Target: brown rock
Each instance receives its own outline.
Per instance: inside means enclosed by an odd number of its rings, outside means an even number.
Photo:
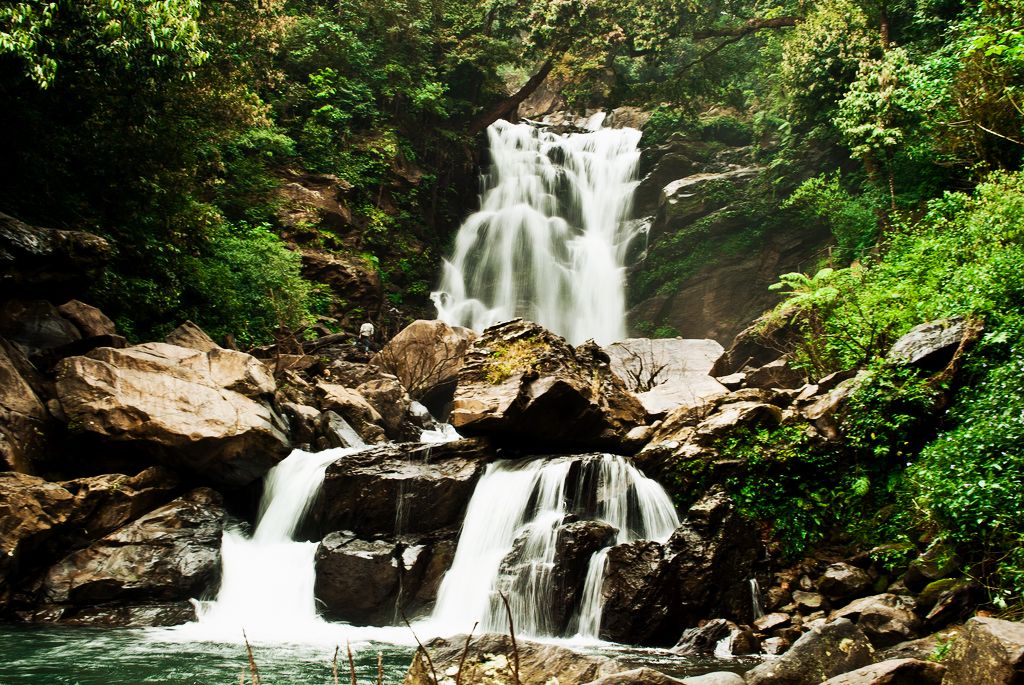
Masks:
[[[992,618],[975,617],[968,620],[952,648],[946,660],[947,670],[945,685],[1017,685],[1024,681],[1024,624]]]
[[[753,388],[800,388],[804,383],[804,375],[791,367],[785,358],[780,358],[745,373],[745,386]]]
[[[92,540],[103,536],[122,526],[170,500],[179,483],[177,475],[165,467],[158,466],[149,468],[134,476],[111,474],[82,478],[61,482],[60,485],[75,496],[75,509],[69,521],[72,527],[82,532],[74,533],[79,540]]]
[[[726,393],[726,389],[708,373],[714,362],[722,353],[722,345],[712,340],[701,340],[632,338],[604,347],[611,360],[611,369],[639,399],[650,416],[662,416],[681,407],[697,408],[706,406]]]
[[[357,391],[340,385],[320,381],[316,386],[316,395],[323,410],[336,412],[346,420],[359,434],[368,443],[376,443],[385,441],[385,434],[381,425],[384,419],[377,410]]]
[[[470,440],[438,445],[389,445],[346,456],[328,466],[321,492],[312,511],[315,524],[322,535],[330,531],[349,530],[362,537],[428,533],[459,526],[487,455],[478,444]]]
[[[88,282],[108,261],[112,253],[111,245],[102,238],[86,232],[49,229],[28,225],[6,214],[0,213],[0,283],[6,291],[32,292],[35,297],[42,291],[50,296],[67,298],[68,294],[82,289]]]
[[[870,589],[872,585],[872,579],[866,571],[846,563],[836,563],[829,566],[817,582],[818,589],[827,597],[833,601],[841,600],[861,595]]]
[[[393,440],[403,442],[417,441],[421,429],[413,423],[410,414],[411,399],[402,384],[394,377],[371,380],[359,385],[356,390],[380,415],[383,427],[388,437]]]
[[[84,337],[91,337],[107,335],[117,335],[116,326],[104,313],[97,308],[84,303],[78,300],[71,300],[58,307],[59,312],[76,326]]]
[[[516,443],[580,449],[615,449],[632,428],[645,423],[645,410],[610,369],[608,356],[591,342],[574,349],[562,338],[533,323],[515,320],[490,327],[471,347],[459,376],[450,422],[463,435],[484,435]]]
[[[75,508],[75,497],[58,484],[48,482],[38,477],[12,472],[0,472],[0,607],[6,603],[6,592],[10,590],[9,580],[21,573],[22,567],[31,565],[30,556],[55,536],[62,528]]]
[[[933,662],[910,659],[901,659],[880,662],[831,678],[821,685],[940,685],[943,681],[943,676],[946,670],[944,665]]]
[[[732,433],[741,428],[763,426],[773,427],[781,422],[782,414],[781,410],[773,405],[755,401],[740,401],[721,405],[717,410],[712,413],[697,426],[694,439],[701,444],[708,445],[722,437]]]
[[[20,351],[0,339],[0,469],[9,469],[31,474],[35,469],[34,464],[46,455],[48,413],[43,402],[20,372],[19,367],[29,363],[21,355]]]
[[[477,336],[472,330],[460,327],[452,327],[440,321],[430,320],[417,320],[405,328],[387,343],[370,361],[371,365],[397,377],[412,398],[435,410],[450,402],[453,396],[459,372],[463,366],[468,349]]]
[[[82,336],[77,327],[67,319],[49,302],[42,300],[9,300],[0,305],[0,334],[20,347],[26,356],[34,361],[39,357],[44,356],[81,340]]]
[[[401,588],[402,576],[409,571],[403,563],[401,548],[391,541],[384,540],[368,541],[356,539],[341,533],[331,533],[324,538],[317,549],[315,560],[316,573],[315,596],[329,618],[350,622],[356,625],[392,625],[396,618],[396,601]]]
[[[436,673],[443,684],[449,679],[454,683],[455,674],[461,672],[460,681],[477,685],[515,685],[517,681],[523,685],[542,685],[556,680],[561,685],[581,685],[624,670],[621,665],[607,657],[580,654],[558,645],[538,643],[517,639],[518,679],[513,674],[513,646],[510,638],[506,635],[487,634],[471,639],[463,661],[466,636],[455,636],[447,639],[436,638],[425,645]],[[404,681],[404,685],[436,685],[431,669],[421,649],[415,656]]]
[[[813,628],[797,640],[790,649],[779,657],[756,666],[745,675],[747,685],[816,685],[830,678],[870,664],[873,660],[873,649],[862,631],[848,619],[839,619]]]
[[[203,352],[209,352],[216,349],[220,349],[220,346],[196,324],[190,321],[185,321],[165,337],[165,343]]]
[[[126,525],[86,548],[72,553],[48,571],[41,590],[47,602],[59,604],[88,605],[110,601],[185,600],[198,596],[212,587],[219,577],[221,536],[226,515],[217,492],[204,488],[200,488]]]
[[[98,436],[108,442],[125,444],[173,466],[183,467],[220,483],[242,485],[257,479],[287,454],[290,448],[283,421],[262,397],[272,395],[275,384],[267,369],[256,359],[243,353],[218,349],[205,353],[164,343],[151,343],[121,350],[101,348],[81,357],[72,357],[61,362],[57,371],[57,392],[72,429]]]
[[[914,604],[910,598],[892,594],[882,594],[859,599],[832,613],[832,618],[845,618],[855,621],[877,648],[884,648],[917,637],[921,624],[914,611]]]

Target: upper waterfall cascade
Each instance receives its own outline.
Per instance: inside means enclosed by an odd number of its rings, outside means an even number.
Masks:
[[[557,135],[530,125],[498,121],[488,129],[491,169],[483,180],[485,188],[480,210],[469,217],[459,229],[451,259],[444,262],[439,290],[431,294],[440,319],[451,325],[467,326],[479,331],[495,323],[521,317],[537,322],[577,345],[590,337],[605,345],[625,338],[625,264],[631,243],[640,231],[627,222],[635,186],[641,133],[634,129],[601,129],[602,115],[590,120],[588,133]]]

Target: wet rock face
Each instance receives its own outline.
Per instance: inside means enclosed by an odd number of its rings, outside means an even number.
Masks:
[[[226,515],[218,494],[207,488],[200,488],[149,513],[84,548],[69,555],[48,571],[42,585],[42,597],[51,604],[84,606],[110,602],[135,602],[184,600],[198,596],[215,585],[219,577],[221,536]]]
[[[315,595],[326,617],[359,625],[398,625],[404,616],[411,618],[423,613],[434,602],[441,577],[450,564],[454,549],[456,533],[453,529],[440,537],[362,540],[344,532],[330,533],[319,545],[315,558],[316,581],[314,589]]]
[[[746,674],[747,685],[816,685],[833,677],[873,663],[873,649],[862,631],[848,619],[838,619],[811,629],[796,641],[788,651],[779,657],[757,666]]]
[[[37,477],[13,472],[0,472],[0,607],[5,606],[10,588],[9,580],[32,563],[31,555],[40,549],[59,532],[74,510],[74,495],[56,483],[51,483]]]
[[[463,435],[479,435],[520,444],[583,450],[620,448],[628,431],[645,422],[645,410],[610,368],[608,355],[592,343],[573,348],[562,338],[533,323],[515,320],[491,327],[474,343],[459,374],[450,421]]]
[[[108,444],[122,444],[174,467],[183,468],[217,483],[238,486],[255,481],[289,452],[290,445],[284,421],[266,400],[274,393],[275,383],[265,365],[247,354],[219,348],[204,352],[162,343],[150,343],[125,349],[100,348],[87,355],[65,359],[57,366],[57,394],[72,429],[93,435]]]
[[[47,426],[49,415],[42,400],[20,372],[28,362],[18,350],[0,338],[0,468],[32,473],[37,461],[41,461],[47,454]]]
[[[56,297],[63,294],[64,298],[81,289],[87,280],[106,264],[112,253],[111,245],[102,238],[86,232],[58,230],[28,225],[11,216],[0,213],[0,285],[6,292],[31,291],[36,298],[42,293]]]
[[[543,632],[556,635],[566,634],[575,610],[579,607],[590,562],[594,553],[613,544],[617,529],[604,522],[586,520],[573,522],[561,526],[557,533],[553,563],[550,569],[542,568],[531,568],[531,560],[526,549],[527,534],[521,535],[515,542],[512,549],[502,561],[499,573],[499,589],[509,597],[526,596],[530,590],[537,591],[536,583],[550,583],[551,593],[546,596],[544,611],[538,612],[539,627]]]
[[[361,536],[429,533],[461,525],[465,510],[488,455],[479,444],[471,440],[434,446],[418,445],[390,445],[343,457],[328,466],[321,493],[313,507],[312,520],[320,534],[340,530],[349,530]]]
[[[1017,685],[1024,681],[1024,624],[991,618],[974,617],[969,620],[954,643],[946,662],[948,669],[944,683],[948,685]]]
[[[760,555],[761,546],[755,530],[738,515],[731,500],[721,492],[714,492],[697,503],[688,511],[680,526],[665,545],[649,540],[619,545],[610,549],[603,593],[605,603],[602,618],[601,637],[615,641],[649,644],[673,644],[685,628],[693,627],[709,616],[724,617],[740,623],[749,623],[752,619],[752,608],[748,581],[754,574],[754,566]]]

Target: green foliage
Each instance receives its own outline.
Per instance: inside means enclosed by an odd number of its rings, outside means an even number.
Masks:
[[[836,243],[833,258],[844,265],[861,257],[875,244],[878,234],[881,201],[876,192],[868,190],[858,195],[852,194],[843,184],[839,173],[819,175],[804,182],[783,202],[782,207],[797,207],[803,209],[806,216],[820,219],[828,225]]]
[[[287,249],[279,238],[265,225],[222,225],[211,234],[207,254],[185,260],[189,278],[183,303],[190,318],[214,335],[236,334],[242,344],[257,344],[271,340],[278,329],[299,330],[312,322],[314,309],[322,297],[314,286],[302,278],[300,273],[301,261],[297,253]]]
[[[970,381],[950,411],[951,426],[923,450],[909,474],[909,488],[917,506],[951,539],[978,553],[987,553],[998,560],[987,579],[991,585],[1002,587],[997,598],[1004,603],[1021,603],[1024,599],[1024,559],[1020,553],[1024,527],[1020,514],[1024,506],[1024,412],[1024,319],[1016,314],[987,334],[975,354],[968,370]]]
[[[881,255],[849,269],[827,269],[812,277],[799,274],[786,274],[777,286],[790,296],[777,308],[769,325],[792,320],[803,333],[795,351],[800,363],[820,374],[861,366],[884,354],[894,341],[913,326],[929,320],[958,315],[997,319],[1013,309],[1024,295],[1024,226],[1019,218],[1024,210],[1024,179],[1018,174],[995,174],[978,187],[973,198],[953,192],[931,202],[926,217],[892,235]]]

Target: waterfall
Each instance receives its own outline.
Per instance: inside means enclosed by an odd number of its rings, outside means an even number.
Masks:
[[[306,633],[319,622],[314,597],[314,558],[317,542],[293,541],[293,536],[320,489],[328,465],[342,457],[366,448],[337,448],[315,453],[296,450],[267,473],[256,528],[250,537],[237,528],[225,531],[222,544],[222,576],[220,589],[215,600],[199,602],[197,608],[199,632],[234,636],[244,629],[258,640]]]
[[[624,265],[631,242],[639,230],[626,224],[634,191],[640,132],[634,129],[601,129],[600,117],[589,124],[597,130],[560,136],[529,125],[498,121],[487,129],[492,163],[479,211],[468,218],[458,232],[452,257],[444,263],[439,290],[431,294],[440,320],[480,331],[495,323],[519,317],[534,321],[578,344],[591,337],[603,345],[626,338]]]
[[[555,589],[551,580],[557,540],[567,517],[606,522],[616,529],[615,544],[641,539],[666,541],[678,525],[678,518],[669,497],[660,486],[645,477],[622,457],[613,455],[588,455],[576,457],[494,462],[487,467],[471,499],[452,566],[443,579],[430,625],[436,632],[464,632],[477,621],[483,631],[506,631],[508,621],[498,592],[506,591],[517,633],[534,636],[555,636],[559,630],[552,621],[550,608]],[[591,560],[581,602],[569,626],[582,637],[597,638],[601,609],[601,586],[607,549],[596,552]],[[517,563],[514,569],[502,568],[515,548]]]

